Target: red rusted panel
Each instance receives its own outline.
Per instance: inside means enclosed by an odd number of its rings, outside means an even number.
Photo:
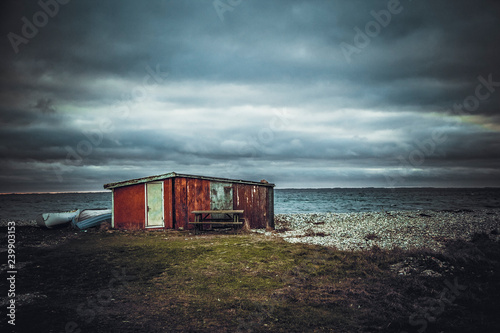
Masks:
[[[201,183],[200,194],[200,202],[196,204],[200,205],[195,209],[198,210],[210,210],[210,181],[206,180],[202,180],[204,181]],[[204,226],[204,228],[209,229],[209,226]]]
[[[206,180],[198,179],[187,179],[187,211],[188,221],[195,221],[195,216],[191,212],[194,210],[210,210],[210,181]],[[195,225],[188,224],[188,229],[193,229]]]
[[[175,222],[174,227],[177,229],[182,228],[187,229],[187,193],[186,178],[175,178]]]
[[[186,179],[186,192],[187,196],[186,205],[186,211],[187,221],[194,221],[194,218],[190,212],[194,209],[190,209],[195,206],[195,202],[197,193],[196,188],[198,184],[197,179]],[[186,227],[187,229],[195,227],[187,222]]]
[[[252,205],[253,201],[253,195],[252,186],[242,186],[244,187],[245,203],[245,212],[248,219],[248,223],[247,224],[249,228],[253,228],[254,224],[254,213]]]
[[[267,226],[273,229],[275,228],[274,219],[274,188],[272,187],[267,187],[267,205],[268,219]]]
[[[234,209],[242,209],[245,211],[243,215],[245,219],[245,228],[265,228],[272,225],[269,221],[272,213],[269,208],[270,198],[271,193],[269,192],[267,187],[263,187],[254,185],[242,184],[233,184],[233,195]]]
[[[247,186],[240,184],[233,184],[233,199],[234,209],[240,210],[244,210],[243,218],[245,218],[244,229],[250,229],[252,224],[252,214],[250,202],[251,202],[251,192],[249,191]]]
[[[266,228],[268,224],[267,217],[268,217],[267,202],[268,201],[267,196],[267,192],[268,194],[267,188],[263,187],[258,187],[259,197],[258,208],[260,212],[260,215],[258,220],[259,222],[259,227],[264,228]]]
[[[252,206],[253,216],[253,223],[252,228],[261,228],[265,227],[265,221],[263,224],[263,216],[264,212],[261,209],[261,196],[260,187],[256,186],[252,186],[253,198]]]
[[[211,203],[210,202],[210,184],[211,182],[207,180],[203,180],[200,182],[200,186],[198,189],[198,193],[196,203],[196,207],[195,207],[190,211],[195,210],[210,210]],[[206,225],[202,228],[209,229],[209,225]],[[190,217],[194,219],[194,214],[193,213]]]
[[[247,208],[249,213],[250,221],[250,228],[254,228],[256,223],[256,213],[254,207],[255,195],[254,186],[248,185],[250,186],[246,186],[247,198],[248,198],[247,203]]]
[[[164,181],[164,212],[165,224],[165,228],[170,229],[174,228],[173,227],[173,207],[172,186],[172,180],[171,178]]]
[[[176,178],[174,184],[175,199],[174,197],[175,222],[174,226],[177,230],[180,226],[185,229],[192,229],[195,227],[187,222],[194,221],[195,218],[191,211],[196,210],[210,210],[210,195],[209,190],[211,181],[199,179],[181,178]]]
[[[145,195],[144,184],[136,184],[138,185],[127,186],[114,189],[114,218],[115,228],[122,229],[141,229],[145,227]]]
[[[260,226],[259,221],[261,219],[261,215],[259,209],[259,204],[258,206],[259,200],[259,195],[258,188],[255,186],[249,186],[252,192],[251,199],[252,219],[252,223],[251,227],[253,228],[257,228]]]
[[[196,203],[196,208],[192,210],[210,210],[210,181],[208,180],[203,180],[200,184],[198,200]],[[204,226],[205,229],[209,229],[209,226]]]

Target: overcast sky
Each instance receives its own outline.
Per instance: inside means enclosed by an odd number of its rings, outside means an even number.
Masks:
[[[98,1],[57,0],[28,1],[10,0],[2,2],[1,18],[2,34],[0,72],[0,192],[77,191],[100,190],[105,183],[171,172],[254,180],[266,179],[279,187],[368,187],[432,186],[441,187],[500,186],[500,1],[464,1],[385,0],[381,1],[206,0]]]

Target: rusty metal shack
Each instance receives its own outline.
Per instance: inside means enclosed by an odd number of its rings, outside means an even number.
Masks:
[[[264,181],[258,182],[181,174],[173,172],[165,174],[107,184],[103,188],[112,190],[112,227],[119,229],[172,229],[185,230],[195,228],[189,222],[195,220],[195,215],[191,212],[206,210],[242,210],[243,229],[274,228],[274,185]]]

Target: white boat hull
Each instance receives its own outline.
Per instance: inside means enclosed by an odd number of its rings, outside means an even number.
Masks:
[[[69,223],[77,216],[79,215],[80,211],[78,208],[77,210],[66,212],[61,212],[45,213],[38,215],[36,219],[37,225],[41,227],[52,228]]]
[[[74,219],[74,223],[77,223],[97,216],[111,213],[111,209],[83,209]]]
[[[106,221],[111,221],[112,213],[111,209],[95,209],[93,210],[83,210],[73,219],[71,223],[74,228],[82,230],[85,229],[98,226],[102,223]]]

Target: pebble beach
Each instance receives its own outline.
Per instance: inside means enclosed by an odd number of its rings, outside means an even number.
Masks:
[[[376,246],[382,249],[389,249],[400,248],[404,250],[421,249],[428,249],[434,251],[441,251],[445,246],[446,242],[453,240],[459,240],[470,241],[474,234],[487,234],[492,240],[500,241],[500,210],[492,210],[424,211],[401,211],[349,213],[319,213],[275,214],[275,230],[269,231],[258,229],[251,231],[273,237],[280,237],[291,243],[304,243],[325,246],[347,251],[368,250]],[[30,219],[16,221],[16,226],[36,226],[36,222]],[[8,219],[2,219],[0,226],[7,226]]]
[[[292,243],[305,243],[337,248],[341,250],[368,250],[376,246],[382,249],[389,249],[400,248],[404,250],[421,249],[429,249],[435,251],[441,251],[449,240],[461,240],[468,241],[476,234],[486,233],[492,240],[499,241],[500,225],[500,210],[482,210],[478,211],[462,210],[460,211],[402,211],[355,213],[323,213],[301,214],[276,214],[275,219],[275,231],[253,230],[274,237],[281,237],[286,241]]]

